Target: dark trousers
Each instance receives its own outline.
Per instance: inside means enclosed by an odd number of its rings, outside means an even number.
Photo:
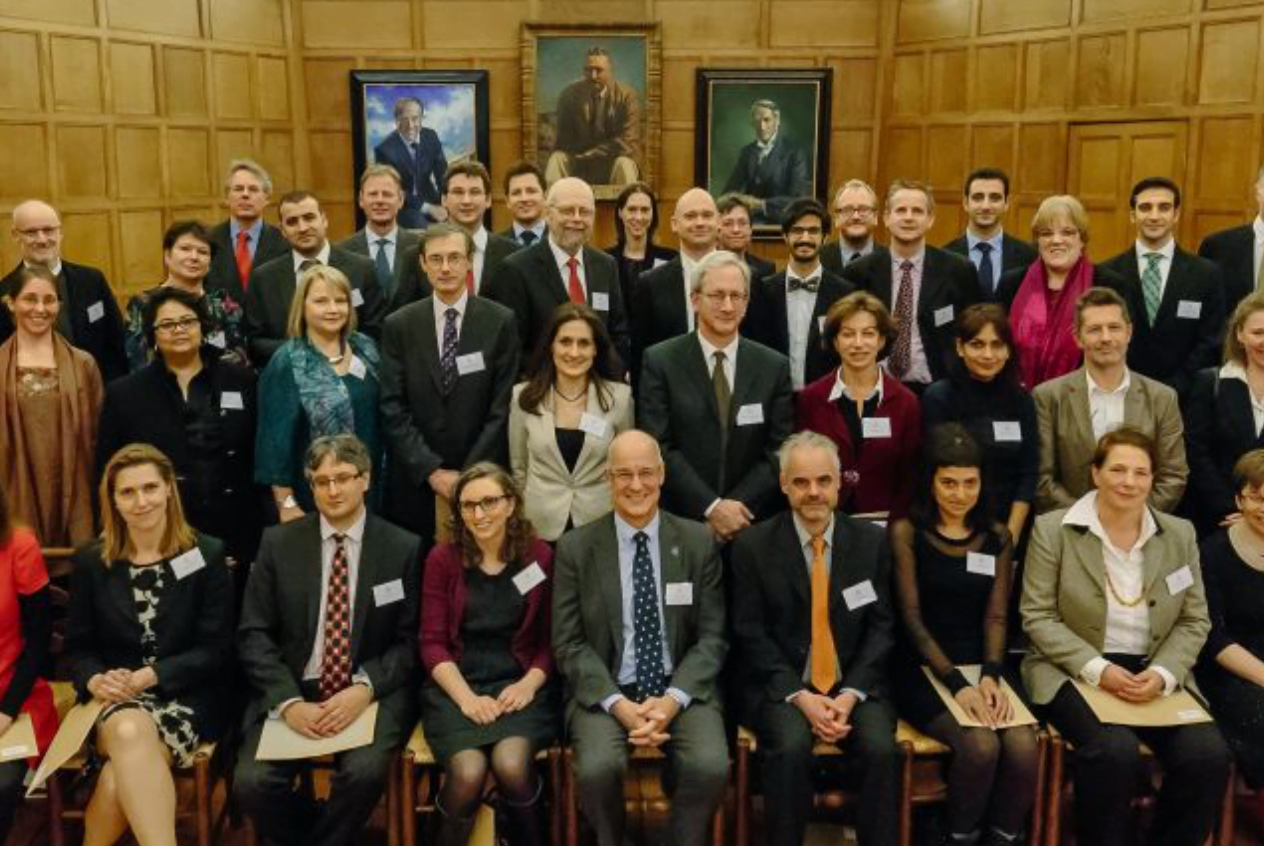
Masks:
[[[1075,826],[1078,846],[1119,846],[1132,842],[1130,806],[1143,771],[1139,743],[1143,741],[1153,750],[1163,767],[1163,781],[1148,842],[1152,846],[1200,846],[1209,834],[1220,811],[1232,757],[1218,729],[1213,723],[1145,729],[1101,723],[1073,684],[1064,683],[1046,709],[1056,727],[1074,746]]]
[[[794,704],[782,702],[766,702],[751,719],[758,738],[765,813],[766,843],[770,846],[801,846],[813,804],[814,789],[812,782],[814,736],[807,720]],[[889,706],[872,697],[856,706],[851,715],[852,733],[839,744],[849,754],[858,757],[855,768],[861,773],[860,806],[857,822],[857,833],[860,846],[894,846],[898,840],[899,751],[895,742],[896,717]]]
[[[7,843],[7,839],[14,820],[17,807],[23,796],[23,783],[29,767],[24,759],[0,764],[0,844]]]

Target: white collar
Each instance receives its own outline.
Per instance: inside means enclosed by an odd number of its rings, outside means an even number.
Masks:
[[[1085,494],[1068,509],[1062,520],[1062,524],[1087,528],[1105,542],[1109,542],[1101,523],[1097,505],[1098,493],[1096,489]],[[1158,530],[1158,526],[1148,505],[1143,510],[1141,533],[1133,549],[1143,546]]]
[[[1176,246],[1175,238],[1169,238],[1166,244],[1157,249],[1153,249],[1144,245],[1139,239],[1135,243],[1135,249],[1138,260],[1148,260],[1144,257],[1151,253],[1159,253],[1169,262],[1173,260]]]
[[[640,528],[634,527],[623,519],[617,512],[613,514],[617,537],[621,544],[634,544],[636,534],[644,531],[652,542],[657,536],[660,522],[660,513],[657,509],[649,523]]]
[[[737,349],[740,341],[740,333],[734,336],[733,340],[725,347],[716,347],[706,339],[700,331],[694,331],[703,351],[705,361],[710,365],[716,352],[724,352],[727,362],[735,367]]]
[[[814,280],[818,280],[822,277],[823,271],[823,267],[818,260],[814,269],[807,276],[799,276],[787,264],[786,274],[787,281],[791,279],[796,279],[805,282]]]
[[[481,223],[475,232],[470,235],[478,252],[484,252],[489,237],[489,233]]]
[[[1126,366],[1124,376],[1119,385],[1116,389],[1109,391],[1100,387],[1093,379],[1089,370],[1086,366],[1084,370],[1087,383],[1088,390],[1091,396],[1095,392],[1107,396],[1122,394],[1126,393],[1130,387],[1131,379],[1131,372]]]
[[[800,543],[801,548],[808,545],[812,540],[814,536],[809,533],[804,527],[798,515],[792,512],[793,524]],[[825,541],[827,547],[831,545],[835,524],[835,516],[831,514],[830,520],[822,535]]]
[[[836,378],[827,400],[833,402],[845,395],[850,399],[855,400],[851,395],[842,378],[842,366],[836,369]],[[878,376],[874,391],[862,399],[866,402],[876,394],[879,406],[884,400],[884,378],[881,369],[878,369]]]
[[[397,243],[399,227],[395,225],[388,233],[379,235],[366,225],[364,232],[368,246],[372,246],[376,244],[378,240],[384,239],[392,245]]]
[[[571,258],[576,259],[579,269],[584,269],[584,251],[582,247],[573,256],[561,248],[550,234],[547,239],[548,244],[551,251],[559,268],[566,268]]]
[[[460,296],[456,302],[450,305],[443,301],[438,295],[434,295],[434,304],[436,319],[442,320],[448,308],[453,308],[457,310],[459,317],[463,317],[468,306],[469,298],[468,288],[463,287]]]
[[[291,254],[295,273],[299,274],[301,265],[306,261],[313,260],[323,265],[329,265],[329,259],[331,251],[331,246],[330,241],[326,240],[317,255],[312,257],[307,257],[292,249]]]
[[[357,519],[346,531],[341,533],[346,537],[358,543],[362,542],[364,532],[367,519],[367,508],[362,505]],[[322,540],[328,540],[339,532],[327,520],[322,513],[319,519],[321,536]]]

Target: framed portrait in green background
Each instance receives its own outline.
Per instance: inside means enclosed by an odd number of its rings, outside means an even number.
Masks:
[[[751,205],[755,237],[780,237],[780,214],[791,200],[808,195],[824,200],[827,190],[832,69],[757,69],[701,69],[697,70],[695,182],[717,197],[728,192],[746,195]]]

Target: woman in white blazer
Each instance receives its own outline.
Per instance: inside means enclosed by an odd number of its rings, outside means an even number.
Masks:
[[[619,380],[615,349],[599,316],[586,305],[567,302],[557,307],[549,330],[534,356],[527,381],[514,387],[509,422],[510,457],[513,475],[524,495],[525,513],[543,540],[556,541],[566,530],[589,522],[609,512],[612,506],[605,474],[608,446],[617,434],[633,427],[633,405],[630,388]]]

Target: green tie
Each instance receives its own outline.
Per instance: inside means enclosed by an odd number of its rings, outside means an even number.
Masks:
[[[1159,263],[1163,255],[1157,252],[1149,252],[1143,255],[1148,263],[1141,278],[1145,307],[1149,324],[1153,326],[1159,309],[1162,293],[1162,278]]]

